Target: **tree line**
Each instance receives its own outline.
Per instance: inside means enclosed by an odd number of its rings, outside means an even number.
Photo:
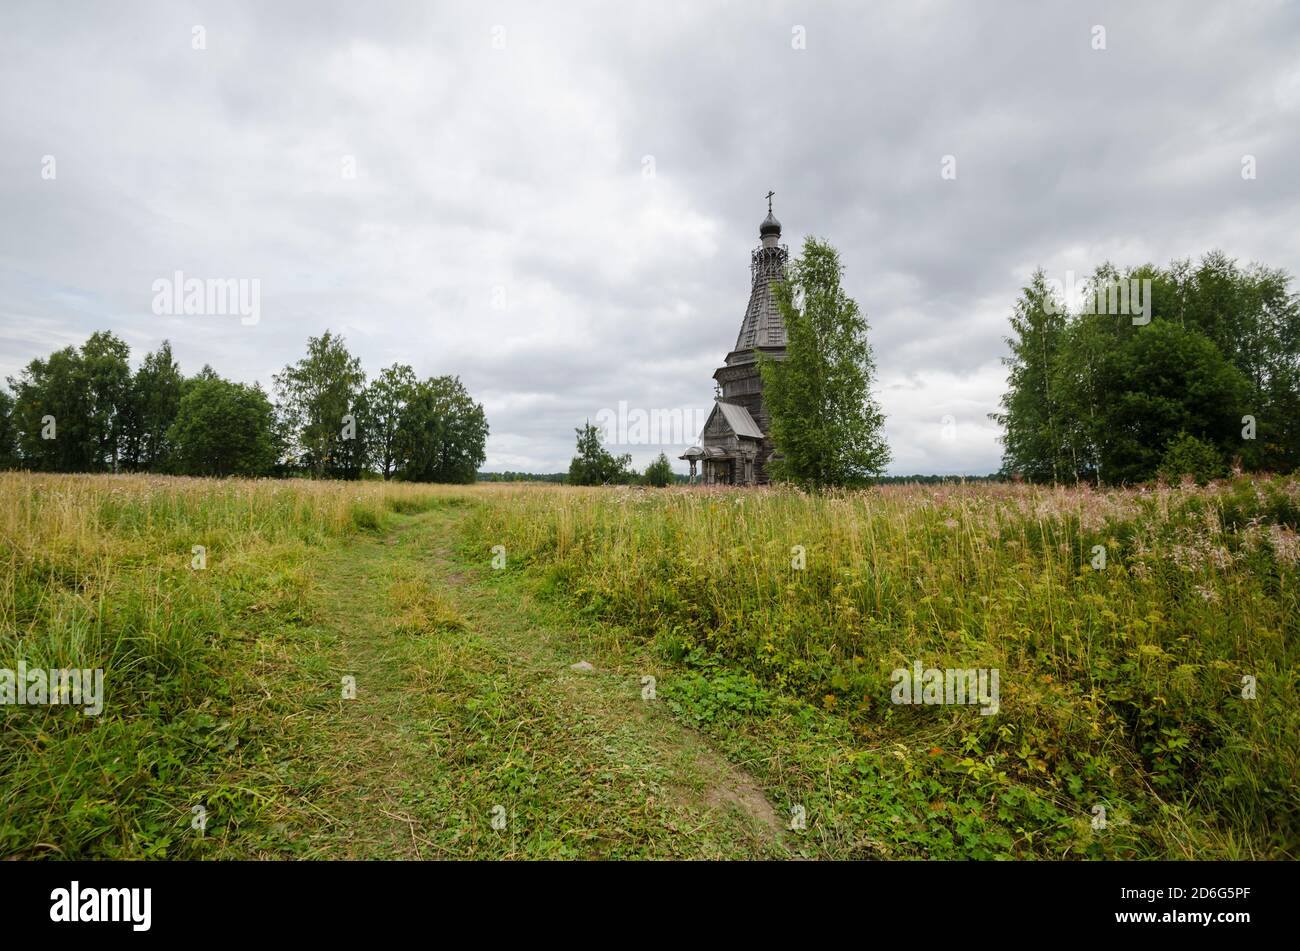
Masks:
[[[921,474],[886,476],[879,476],[874,480],[876,484],[913,484],[936,485],[953,485],[967,483],[1000,483],[1008,481],[1007,477],[999,472],[986,475]]]
[[[1109,263],[1099,266],[1088,281],[1084,302],[1069,309],[1060,290],[1039,269],[1023,289],[1011,317],[1008,389],[992,418],[1004,427],[1003,473],[1035,481],[1125,484],[1190,475],[1204,482],[1230,470],[1290,472],[1300,465],[1300,297],[1289,292],[1290,274],[1254,263],[1245,267],[1218,251],[1206,254],[1196,266],[1184,259],[1162,268],[1146,265],[1121,272]]]
[[[606,485],[643,485],[659,487],[687,481],[685,477],[675,474],[665,453],[661,452],[647,467],[644,473],[638,473],[631,467],[631,454],[613,455],[604,447],[600,428],[588,421],[583,426],[575,429],[577,454],[571,459],[570,468],[564,479],[566,484],[587,486]]]
[[[499,472],[478,472],[476,481],[485,482],[540,482],[556,484],[564,484],[567,477],[566,473],[537,473],[509,470]]]
[[[99,331],[78,348],[70,346],[32,361],[0,391],[0,466],[59,472],[142,472],[205,476],[306,476],[345,479],[375,478],[438,482],[472,482],[484,458],[488,426],[482,406],[474,402],[456,376],[438,376],[419,380],[410,366],[394,363],[368,382],[358,358],[350,354],[342,337],[328,331],[308,340],[306,356],[274,375],[272,395],[261,387],[227,380],[206,364],[195,376],[184,376],[166,340],[131,372],[129,346],[111,332]]]

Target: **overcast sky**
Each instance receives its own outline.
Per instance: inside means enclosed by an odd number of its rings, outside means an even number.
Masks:
[[[749,258],[770,190],[792,254],[810,233],[840,249],[848,289],[868,315],[895,472],[988,473],[999,466],[998,430],[987,420],[1003,389],[1006,318],[1019,289],[1038,265],[1060,281],[1108,259],[1122,266],[1199,255],[1212,248],[1300,273],[1300,4],[1284,2],[768,3],[246,3],[5,3],[0,23],[0,376],[100,328],[120,334],[138,359],[167,337],[187,374],[210,362],[222,375],[270,386],[272,373],[302,355],[307,335],[339,331],[370,374],[398,360],[424,375],[458,374],[488,412],[488,469],[566,470],[576,427],[605,408],[704,409],[713,403],[712,373],[734,344],[749,293]],[[187,277],[260,281],[260,319],[154,314],[154,282],[179,271]],[[640,469],[659,446],[623,446]],[[944,155],[955,156],[956,179],[940,177]],[[1244,155],[1255,156],[1256,179],[1242,178]]]

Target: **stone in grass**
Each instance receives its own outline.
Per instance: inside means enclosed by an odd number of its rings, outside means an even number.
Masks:
[[[592,664],[584,660],[570,665],[571,670],[586,672],[592,671],[595,669]]]

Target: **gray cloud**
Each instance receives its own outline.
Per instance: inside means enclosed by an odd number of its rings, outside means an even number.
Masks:
[[[399,359],[426,373],[458,372],[490,412],[489,468],[565,469],[575,426],[622,401],[641,409],[708,407],[712,372],[733,343],[748,294],[748,256],[770,187],[791,248],[815,233],[840,248],[849,289],[869,316],[896,471],[989,472],[998,465],[997,431],[986,419],[1002,391],[1005,317],[1032,268],[1083,274],[1106,258],[1122,265],[1199,255],[1213,247],[1300,273],[1300,181],[1293,172],[1300,128],[1300,13],[1293,4],[959,3],[715,5],[659,2],[618,4],[146,4],[69,12],[43,4],[5,3],[0,22],[0,374],[103,327],[118,331],[139,355],[167,336],[187,372],[209,363],[234,378],[259,381],[301,354],[307,334],[341,330],[370,372]],[[263,319],[158,317],[150,312],[152,280],[179,270],[194,276],[260,278]],[[1257,156],[1258,180],[1241,180],[1242,155]],[[957,180],[940,180],[940,159],[956,156]],[[57,179],[41,180],[42,156],[56,156]],[[1089,46],[1095,24],[1106,27],[1106,51]],[[642,466],[659,447],[625,447]],[[207,49],[191,49],[192,26],[206,29]],[[808,48],[792,49],[793,28],[804,27]],[[355,157],[356,179],[341,176],[344,157]]]

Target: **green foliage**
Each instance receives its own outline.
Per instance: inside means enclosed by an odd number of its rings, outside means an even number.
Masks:
[[[633,474],[630,469],[631,459],[630,453],[615,457],[603,447],[601,429],[588,421],[580,428],[576,429],[578,455],[571,460],[567,481],[572,485],[599,485],[629,482]]]
[[[882,435],[883,417],[870,392],[874,364],[867,336],[867,323],[856,304],[841,288],[842,269],[837,252],[827,243],[811,237],[806,239],[801,256],[789,265],[785,281],[773,283],[773,293],[787,330],[787,357],[780,361],[759,354],[764,403],[771,417],[770,435],[777,449],[768,469],[773,478],[815,488],[864,484],[884,470],[891,456]]]
[[[298,752],[286,743],[285,726],[321,695],[321,679],[285,665],[277,656],[305,625],[306,565],[319,556],[322,543],[355,534],[356,520],[384,516],[384,496],[402,490],[391,486],[366,487],[133,477],[105,480],[92,477],[0,474],[0,534],[12,543],[0,565],[0,667],[103,669],[104,711],[90,717],[74,706],[0,706],[0,856],[7,858],[194,858],[216,855],[258,856],[275,838],[273,829],[304,790],[292,784]],[[204,836],[193,831],[191,805],[206,806],[209,822]],[[207,569],[192,570],[191,545],[208,548]],[[267,425],[271,406],[261,397]]]
[[[0,469],[8,469],[17,465],[19,457],[17,451],[17,430],[15,425],[14,406],[14,398],[5,390],[0,388]]]
[[[1155,478],[1170,440],[1184,434],[1213,446],[1224,460],[1238,460],[1245,470],[1291,471],[1300,465],[1300,298],[1288,291],[1289,275],[1254,264],[1244,269],[1220,252],[1211,252],[1196,266],[1178,260],[1162,270],[1147,265],[1122,274],[1109,264],[1096,269],[1089,286],[1102,290],[1072,315],[1062,315],[1063,304],[1053,296],[1039,270],[1024,290],[1012,318],[1009,388],[994,419],[1004,425],[1004,470],[1037,481],[1085,479],[1120,485]],[[1111,306],[1107,289],[1150,281],[1145,324]],[[1244,416],[1256,418],[1256,438],[1243,438]]]
[[[644,484],[657,487],[665,487],[675,481],[670,461],[662,451],[658,456],[646,469],[643,475]]]
[[[179,411],[184,381],[178,365],[173,358],[170,343],[164,340],[157,351],[147,354],[132,381],[124,430],[123,467],[132,471],[167,471],[171,447],[166,436]]]
[[[109,332],[95,332],[81,348],[82,385],[88,396],[86,426],[92,457],[99,466],[108,471],[117,471],[120,445],[125,422],[125,412],[130,396],[129,348],[126,343]]]
[[[187,383],[175,420],[167,432],[167,440],[172,447],[173,467],[178,474],[201,476],[257,476],[269,474],[276,462],[277,455],[274,440],[274,410],[264,392],[256,385],[251,387],[227,381],[209,373]]]
[[[1161,475],[1174,481],[1184,476],[1191,476],[1198,484],[1203,485],[1214,479],[1223,477],[1227,471],[1222,454],[1212,443],[1192,436],[1184,432],[1168,441],[1159,469]]]
[[[101,466],[95,465],[89,443],[85,436],[85,407],[87,399],[79,384],[80,356],[75,348],[67,347],[50,355],[47,359],[32,359],[17,379],[11,377],[8,381],[15,394],[13,416],[20,456],[25,467],[47,471],[98,471]],[[55,439],[46,439],[41,435],[52,422]]]
[[[953,484],[1003,482],[1008,481],[1006,475],[1001,473],[994,473],[987,475],[966,475],[920,474],[885,476],[880,476],[874,481],[880,485],[903,484]]]
[[[1066,449],[1066,416],[1055,378],[1066,331],[1063,306],[1048,286],[1041,268],[1032,275],[1030,284],[1023,289],[1010,321],[1014,336],[1005,339],[1013,355],[1003,360],[1008,369],[1009,388],[1002,400],[1003,412],[992,414],[992,418],[1004,427],[1004,470],[1019,472],[1034,481],[1055,481],[1073,470]]]
[[[417,388],[417,382],[413,369],[408,365],[395,364],[383,370],[361,395],[358,415],[369,459],[386,481],[396,474],[398,464],[398,435],[402,416]]]
[[[668,658],[716,657],[722,665],[660,681],[661,694],[692,722],[739,730],[758,688],[820,711],[843,726],[847,739],[827,771],[851,798],[846,756],[874,764],[860,822],[890,831],[890,849],[927,855],[1300,856],[1300,813],[1294,775],[1300,766],[1300,713],[1296,709],[1300,605],[1300,482],[1243,478],[1204,489],[1158,487],[1154,490],[1041,489],[1007,484],[881,487],[868,492],[691,494],[525,489],[471,511],[476,548],[503,543],[515,564],[539,567],[559,592],[598,618],[641,636]],[[897,706],[890,702],[890,673],[919,659],[928,667],[1000,669],[1000,711],[989,718],[968,707]],[[1102,803],[1116,823],[1105,837],[1089,829],[1090,810]],[[1261,685],[1255,700],[1241,695],[1248,674]],[[795,544],[807,553],[802,570],[790,564]],[[1104,570],[1093,567],[1097,544],[1108,552]]]
[[[1243,445],[1240,434],[1242,416],[1250,407],[1249,384],[1205,335],[1163,320],[1141,329],[1122,346],[1107,352],[1097,366],[1098,388],[1104,396],[1097,409],[1098,422],[1097,459],[1108,482],[1133,483],[1151,479],[1159,467],[1165,445],[1180,434],[1189,434],[1214,446],[1224,456],[1240,451]]]
[[[501,472],[481,472],[477,474],[477,481],[486,482],[544,482],[558,484],[563,484],[567,478],[567,473],[532,473],[508,470]]]
[[[485,460],[488,426],[482,405],[474,403],[458,377],[440,376],[413,385],[399,417],[393,443],[400,477],[408,481],[452,483],[470,483],[474,481],[477,469]]]
[[[47,471],[116,471],[129,410],[131,376],[127,361],[129,350],[125,343],[109,332],[95,332],[80,349],[68,347],[53,354],[46,360],[32,359],[17,380],[8,380],[15,393],[14,417],[20,453],[24,466]],[[53,417],[53,438],[45,438],[47,418]]]
[[[268,433],[264,413],[266,397],[260,386],[231,384],[207,366],[187,381],[181,374],[168,341],[146,356],[133,376],[129,370],[127,345],[110,333],[94,333],[81,348],[69,347],[29,363],[11,385],[14,397],[0,389],[0,469],[14,467],[67,472],[134,471],[204,475],[280,475],[304,473],[317,477],[357,479],[398,477],[412,481],[472,482],[485,457],[487,423],[481,406],[472,402],[456,377],[437,377],[418,383],[409,365],[388,366],[367,388],[360,362],[348,352],[342,338],[328,332],[309,339],[307,356],[274,376],[278,400],[273,426]]]
[[[307,355],[295,364],[287,365],[274,379],[282,440],[298,468],[318,478],[329,477],[357,478],[364,467],[364,433],[347,431],[347,417],[352,417],[355,425],[357,403],[366,379],[360,361],[349,353],[342,337],[326,331],[322,336],[308,338]]]
[[[735,722],[749,716],[766,713],[771,707],[770,693],[761,686],[753,675],[726,668],[714,658],[696,649],[686,659],[693,667],[665,682],[659,694],[670,710],[697,725]]]

